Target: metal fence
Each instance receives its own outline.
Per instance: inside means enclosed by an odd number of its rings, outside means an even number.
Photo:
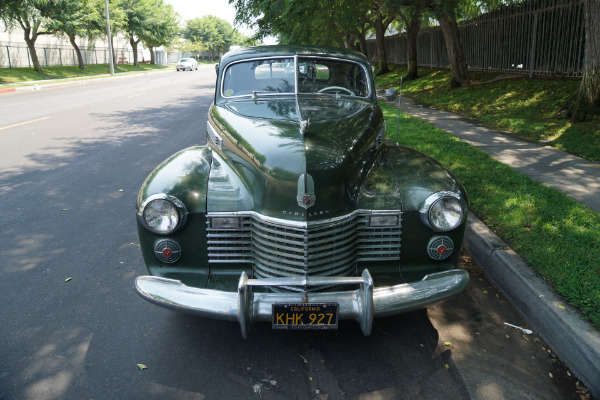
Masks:
[[[581,76],[583,67],[585,32],[583,0],[535,0],[503,7],[459,24],[459,33],[470,70],[500,71],[533,75],[554,75]],[[417,42],[418,66],[448,67],[448,60],[443,35],[439,26],[419,31]],[[407,64],[407,40],[405,35],[386,37],[385,43],[388,62]],[[375,41],[370,39],[367,43],[367,52],[370,59],[374,61],[378,60]]]
[[[76,53],[72,46],[36,47],[36,53],[42,67],[47,66],[59,66],[78,65],[78,61]],[[28,47],[24,44],[0,44],[0,68],[32,67],[33,65]],[[85,65],[98,64],[109,64],[109,52],[108,48],[90,48],[86,49],[80,48],[83,60]],[[133,63],[133,51],[129,50],[117,50],[118,63]],[[155,53],[155,62],[160,65],[167,65],[167,56],[164,51],[160,50]],[[149,51],[138,51],[138,62],[150,61]]]

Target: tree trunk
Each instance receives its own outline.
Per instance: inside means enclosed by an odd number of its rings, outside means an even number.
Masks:
[[[353,37],[350,33],[346,33],[344,36],[344,48],[349,49],[353,49]]]
[[[133,56],[134,61],[133,64],[135,67],[139,67],[138,60],[137,47],[140,40],[138,39],[136,42],[133,37],[131,35],[129,40],[132,48]]]
[[[407,45],[408,67],[407,73],[404,79],[407,80],[413,80],[418,78],[417,51],[417,39],[420,28],[422,11],[420,9],[416,10],[411,10],[410,17],[405,20],[408,46]]]
[[[578,90],[568,104],[568,116],[575,122],[585,120],[589,114],[600,114],[600,26],[597,21],[600,21],[600,0],[584,0],[585,29],[585,40],[584,67],[582,79]]]
[[[113,65],[116,69],[118,67],[118,63],[117,50],[114,45],[114,40],[112,35],[110,38],[112,47],[113,55]]]
[[[154,49],[155,49],[152,45],[149,50],[150,50],[151,60],[151,64],[153,65],[157,64],[155,62],[155,53]]]
[[[379,62],[379,75],[389,72],[389,69],[387,63],[387,57],[385,47],[385,33],[387,29],[393,18],[389,18],[385,20],[383,16],[379,16],[375,21],[374,24],[376,35],[376,43],[377,51]]]
[[[20,24],[24,32],[24,39],[28,47],[31,58],[33,65],[34,70],[41,73],[42,71],[41,65],[39,61],[35,47],[35,42],[38,36],[36,31],[37,30],[25,25],[21,21]]]
[[[68,36],[71,44],[75,51],[77,56],[79,67],[81,70],[85,69],[85,66],[81,52],[75,40],[75,35],[69,34]]]
[[[358,38],[359,48],[360,52],[366,56],[367,56],[367,50],[366,39],[365,34],[361,32],[357,32],[356,34],[357,40]]]
[[[439,24],[444,36],[452,78],[451,85],[454,87],[458,87],[470,83],[468,67],[459,35],[456,20],[445,15],[438,17]]]

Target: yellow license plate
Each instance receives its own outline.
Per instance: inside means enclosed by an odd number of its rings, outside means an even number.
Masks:
[[[272,305],[272,325],[273,329],[286,329],[295,330],[304,329],[308,330],[313,329],[337,329],[338,325],[338,303],[307,303],[283,304],[279,303]]]

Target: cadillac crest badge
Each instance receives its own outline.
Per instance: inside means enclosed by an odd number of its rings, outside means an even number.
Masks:
[[[297,202],[300,207],[307,209],[315,204],[316,199],[314,187],[314,182],[312,176],[309,174],[304,174],[299,177],[298,181]]]

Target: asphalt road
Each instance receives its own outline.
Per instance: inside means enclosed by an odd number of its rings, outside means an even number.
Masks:
[[[133,279],[146,272],[137,243],[134,206],[138,189],[148,173],[166,157],[183,148],[204,143],[207,110],[211,102],[215,77],[212,65],[193,72],[166,72],[0,95],[0,399],[470,399],[576,399],[575,381],[535,335],[525,335],[503,324],[527,325],[465,256],[461,266],[470,270],[473,280],[465,293],[430,309],[375,321],[372,336],[364,338],[357,324],[348,321],[332,332],[275,332],[266,324],[255,325],[248,340],[243,340],[236,324],[192,317],[161,309],[143,301],[133,290]]]

